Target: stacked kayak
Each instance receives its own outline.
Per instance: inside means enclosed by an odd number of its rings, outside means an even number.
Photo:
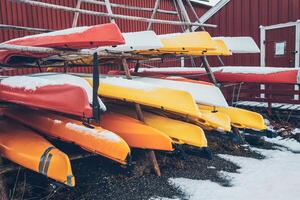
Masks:
[[[286,68],[272,67],[236,66],[226,66],[222,67],[215,67],[211,68],[217,81],[222,82],[233,82],[238,83],[242,82],[249,83],[271,83],[294,84],[300,84],[300,74],[299,69],[295,68]],[[178,67],[173,67],[169,68],[140,68],[136,75],[147,76],[181,76],[194,79],[208,80],[206,76],[206,72],[204,68],[196,68],[188,67],[184,68]]]
[[[120,137],[114,133],[110,131],[104,129],[99,126],[86,126],[80,121],[68,118],[60,115],[54,114],[47,112],[43,112],[32,110],[16,108],[8,108],[4,110],[4,115],[8,117],[32,128],[50,137],[51,137],[76,144],[85,149],[91,152],[98,154],[116,161],[122,164],[126,164],[130,156],[130,149],[126,142]]]
[[[3,119],[0,122],[0,152],[2,156],[18,164],[34,171],[42,174],[57,181],[61,182],[69,186],[75,186],[75,181],[68,156],[56,148],[44,138],[35,133],[31,130],[11,120]]]
[[[48,47],[60,49],[81,49],[97,47],[101,46],[114,45],[119,45],[125,43],[124,39],[117,25],[111,23],[107,24],[91,26],[77,27],[53,32],[33,35],[15,39],[7,41],[1,44],[14,45],[28,46],[35,47]],[[25,61],[33,62],[35,58],[45,58],[50,56],[49,54],[41,53],[36,53],[20,51],[4,50],[0,50],[0,63],[6,64],[10,64],[21,63]]]
[[[215,119],[203,114],[199,111],[198,107],[193,97],[189,92],[180,89],[176,89],[168,87],[163,87],[159,85],[133,80],[128,80],[123,77],[114,77],[102,76],[100,79],[99,95],[103,97],[120,100],[127,102],[136,103],[161,110],[162,111],[166,111],[183,117],[193,121],[195,123],[206,129],[215,130],[230,131],[230,123],[229,118],[225,121]],[[91,78],[87,78],[87,79],[92,86],[92,82]],[[173,101],[168,100],[172,96]],[[88,75],[80,75],[84,76],[88,77]]]

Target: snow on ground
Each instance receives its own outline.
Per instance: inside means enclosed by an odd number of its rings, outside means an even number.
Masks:
[[[300,176],[300,155],[287,150],[267,150],[252,148],[254,150],[267,157],[261,160],[257,159],[227,155],[217,155],[220,157],[231,162],[232,162],[241,167],[238,171],[238,173],[232,173],[221,171],[218,175],[230,181],[230,187],[226,187],[209,180],[193,180],[182,178],[175,178],[169,179],[170,184],[172,184],[177,187],[185,193],[188,199],[193,200],[221,200],[254,200],[293,200],[298,199],[299,194]],[[282,141],[278,138],[272,140],[272,142],[277,143],[279,142],[287,146],[291,145],[290,141]],[[300,148],[300,143],[296,144],[293,144],[293,148]]]
[[[300,143],[294,139],[290,138],[287,138],[285,139],[281,137],[271,138],[264,137],[265,141],[279,145],[285,147],[289,150],[297,153],[300,153]],[[299,161],[300,163],[300,160]]]

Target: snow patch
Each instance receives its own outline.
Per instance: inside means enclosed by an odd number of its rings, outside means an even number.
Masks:
[[[214,166],[208,166],[207,169],[216,169],[216,167]]]
[[[43,78],[36,77],[20,76],[15,76],[7,78],[6,78],[1,81],[1,84],[9,87],[16,88],[24,88],[25,91],[31,90],[29,91],[34,91],[38,88],[46,86],[55,85],[63,85],[63,83],[59,83],[55,81],[43,79]]]
[[[94,137],[103,139],[108,140],[115,142],[119,142],[121,141],[120,137],[115,134],[112,132],[106,130],[100,131],[79,125],[72,123],[67,123],[65,126],[70,129],[75,131],[90,135]]]
[[[157,86],[152,84],[139,82],[139,81],[130,80],[119,77],[108,77],[104,78],[101,78],[100,80],[100,84],[102,83],[117,86],[122,87],[126,87],[134,89],[149,91],[150,91],[160,88]]]
[[[238,171],[238,173],[232,173],[224,172],[220,173],[220,176],[230,177],[232,187],[224,187],[217,183],[207,180],[192,180],[184,178],[175,178],[169,179],[169,182],[175,186],[180,188],[187,196],[191,200],[199,200],[203,199],[216,200],[241,200],[239,199],[248,200],[292,200],[297,199],[299,195],[300,175],[299,171],[300,165],[299,158],[300,160],[300,155],[288,151],[270,150],[254,149],[266,157],[266,159],[261,160],[250,158],[240,157],[228,155],[219,155],[220,157],[236,164],[241,167]]]
[[[279,137],[274,138],[270,138],[264,137],[264,140],[271,143],[279,145],[285,147],[289,150],[295,152],[300,153],[300,143],[294,139],[290,138],[284,139],[283,138],[279,136]]]

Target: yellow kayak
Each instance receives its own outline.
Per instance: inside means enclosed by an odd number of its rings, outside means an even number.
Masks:
[[[201,113],[195,101],[190,93],[182,90],[178,90],[164,87],[159,87],[155,85],[150,84],[132,80],[128,80],[120,77],[100,77],[100,85],[98,93],[100,96],[109,98],[116,99],[127,102],[136,103],[169,112],[182,116],[186,118],[191,119],[205,129],[212,130],[210,129],[219,130],[230,131],[231,128],[229,119],[224,120],[224,116],[220,115],[214,115],[213,117],[210,115]],[[87,77],[87,81],[92,85],[92,79]]]
[[[225,108],[221,107],[215,107],[203,105],[198,105],[201,112],[209,111],[213,111],[217,113],[221,113],[225,114],[229,116],[231,120],[231,125],[237,128],[243,128],[259,130],[264,130],[267,128],[265,124],[264,119],[259,113],[254,112],[243,109],[232,107]]]
[[[185,144],[193,146],[202,148],[203,147],[207,147],[207,140],[204,131],[198,126],[188,123],[177,120],[172,119],[162,116],[148,112],[143,111],[143,113],[144,119],[146,124],[160,131],[161,131],[167,135],[172,139],[174,143],[181,144]],[[136,110],[117,106],[111,108],[115,111],[134,118],[138,118],[135,111]]]
[[[215,46],[214,45],[213,40],[208,32],[203,31],[201,32],[184,33],[180,33],[161,35],[159,36],[162,44],[163,44],[163,47],[159,49],[143,51],[136,51],[136,53],[141,54],[162,54],[169,53],[173,54],[183,52],[181,53],[192,51],[197,51],[201,52],[211,50],[215,50]]]
[[[100,96],[109,98],[116,99],[127,102],[136,103],[155,108],[185,115],[197,118],[201,118],[201,114],[196,103],[190,93],[184,91],[166,88],[164,87],[159,87],[155,85],[140,82],[117,77],[108,77],[102,78],[101,76],[100,81],[100,85],[98,93]],[[86,79],[92,87],[92,81],[91,77]]]
[[[215,49],[216,50],[200,51],[190,51],[183,53],[184,55],[199,56],[203,55],[210,56],[217,56],[215,55],[224,56],[228,56],[232,55],[232,53],[226,45],[224,41],[219,39],[215,39],[217,40],[213,40],[214,45]]]
[[[24,167],[44,175],[55,180],[63,183],[69,186],[75,186],[75,179],[72,173],[71,165],[68,156],[56,148],[49,142],[46,139],[14,121],[6,119],[2,119],[4,120],[0,120],[0,152],[2,156]]]
[[[13,108],[5,108],[4,111],[4,115],[19,122],[39,131],[47,136],[59,139],[63,141],[70,142],[75,144],[86,150],[103,156],[125,165],[130,157],[130,149],[127,143],[120,137],[114,133],[95,125],[91,126],[86,126],[80,121],[56,114],[27,109]]]

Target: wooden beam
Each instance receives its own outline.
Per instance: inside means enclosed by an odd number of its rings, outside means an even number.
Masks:
[[[113,7],[127,9],[140,11],[153,12],[153,8],[149,8],[143,7],[134,6],[119,4],[111,3],[111,7]],[[87,3],[101,5],[105,5],[105,2],[98,1],[94,0],[82,0],[82,1]],[[160,13],[176,15],[177,13],[174,11],[159,9],[156,11]]]
[[[117,14],[111,14],[100,12],[93,11],[80,9],[73,8],[65,6],[41,2],[30,0],[10,0],[12,1],[21,3],[25,3],[34,6],[38,6],[46,8],[48,8],[70,12],[78,12],[82,14],[94,15],[96,16],[107,17],[111,17],[117,19],[122,19],[134,21],[139,21],[149,23],[149,22],[161,24],[181,25],[198,26],[202,26],[215,28],[217,27],[216,25],[208,24],[192,23],[176,21],[164,20],[156,19],[152,19],[134,16],[123,15]]]
[[[46,29],[34,28],[28,27],[18,26],[12,25],[0,24],[0,29],[5,29],[16,30],[25,31],[40,32],[50,32],[55,30]]]
[[[79,13],[80,12],[75,12],[72,24],[72,27],[76,27],[78,23]],[[80,9],[82,0],[77,0],[77,2],[76,9]]]
[[[154,7],[153,12],[150,19],[154,19],[156,15],[158,8],[160,4],[160,0],[156,0]],[[152,22],[149,22],[148,25],[147,30],[151,30]]]
[[[204,64],[205,69],[211,82],[215,85],[218,86],[218,85],[217,81],[211,69],[211,67],[208,61],[206,56],[204,56],[203,55],[202,60]]]

